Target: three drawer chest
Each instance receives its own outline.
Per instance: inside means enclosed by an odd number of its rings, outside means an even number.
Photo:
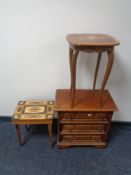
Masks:
[[[104,148],[107,146],[108,138],[108,134],[110,126],[112,115],[114,111],[117,111],[117,107],[114,102],[110,94],[107,89],[104,91],[103,102],[104,102],[102,106],[101,107],[99,102],[100,94],[100,90],[76,90],[75,106],[72,109],[71,105],[70,90],[60,89],[56,91],[56,97],[55,110],[57,111],[58,121],[58,127],[57,146],[60,148],[64,148],[72,146],[94,146],[100,148]]]

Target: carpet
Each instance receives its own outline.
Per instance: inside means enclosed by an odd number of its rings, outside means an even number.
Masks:
[[[54,145],[52,149],[49,145],[47,125],[37,126],[33,126],[30,131],[26,144],[24,146],[20,146],[17,139],[14,126],[9,122],[0,121],[0,175],[131,175],[131,124],[122,124],[112,123],[109,136],[109,142],[107,148],[103,149],[99,149],[91,147],[75,147],[64,149],[58,149],[55,144],[56,142],[56,127],[53,128],[53,141]],[[26,134],[24,128],[22,128],[22,135]]]

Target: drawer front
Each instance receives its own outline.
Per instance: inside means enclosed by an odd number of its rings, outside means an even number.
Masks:
[[[65,124],[61,125],[61,130],[64,131],[82,131],[80,132],[85,131],[106,131],[107,125],[105,124]]]
[[[109,113],[105,112],[87,112],[89,113],[85,112],[80,112],[82,113],[76,112],[61,112],[60,115],[60,120],[64,120],[68,121],[66,120],[71,121],[76,120],[81,121],[79,120],[84,121],[95,121],[93,120],[98,121],[108,121],[110,120],[110,116]]]
[[[90,142],[95,141],[100,142],[105,140],[105,136],[103,135],[62,135],[61,138],[62,140],[60,141],[65,142]]]

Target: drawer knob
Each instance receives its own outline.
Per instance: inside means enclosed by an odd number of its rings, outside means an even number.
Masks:
[[[88,115],[89,117],[93,115],[91,114],[90,112]]]

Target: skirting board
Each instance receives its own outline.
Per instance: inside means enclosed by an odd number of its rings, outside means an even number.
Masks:
[[[10,122],[12,117],[13,116],[0,116],[0,122]]]
[[[0,116],[0,122],[11,122],[11,120],[12,116]],[[123,124],[127,124],[127,125],[131,124],[131,121],[122,121],[114,120],[110,123],[114,124],[112,123],[120,125]],[[56,117],[55,120],[57,120]]]

